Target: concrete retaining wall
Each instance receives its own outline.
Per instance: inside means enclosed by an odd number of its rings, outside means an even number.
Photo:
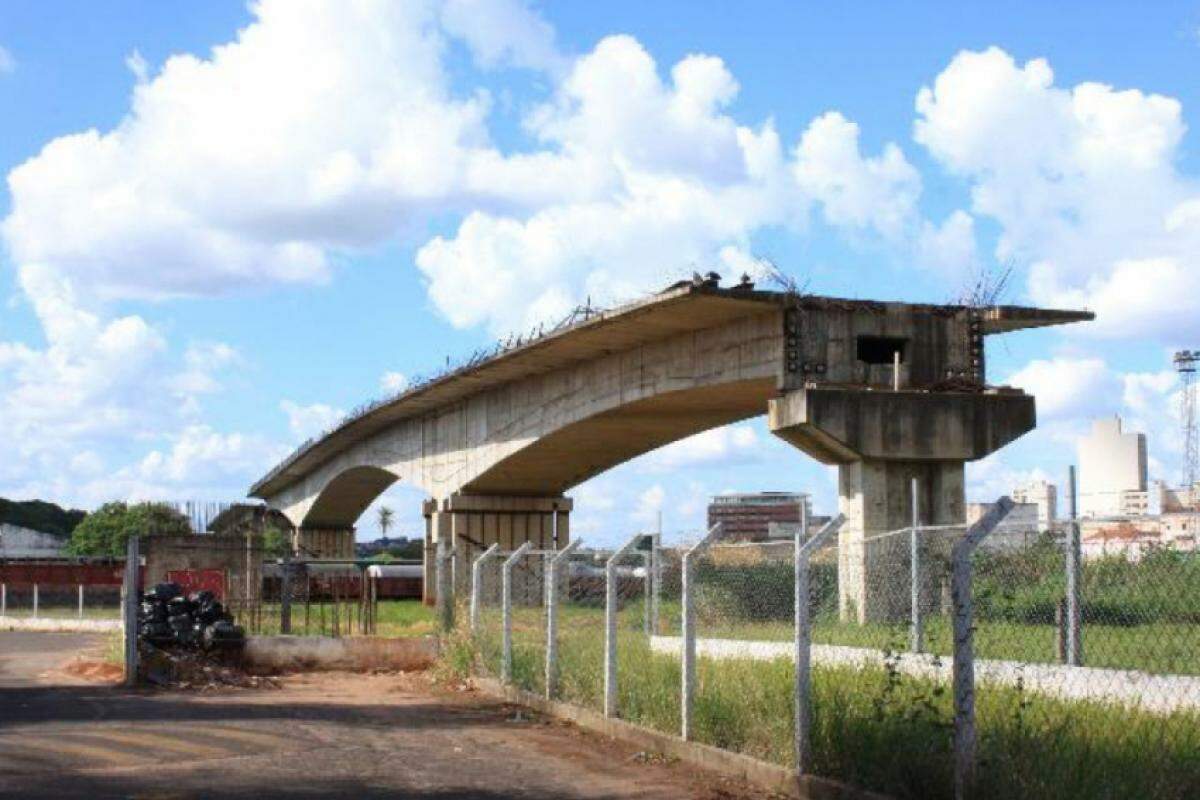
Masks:
[[[247,637],[244,653],[244,666],[251,671],[272,672],[341,670],[356,671],[387,670],[425,670],[434,663],[438,655],[437,640],[432,637],[393,638],[367,637],[336,638],[313,636],[283,636],[255,637]]]
[[[1200,709],[1200,677],[1177,675],[1156,675],[1140,671],[1068,666],[1064,665],[978,659],[975,663],[975,677],[978,682],[1014,686],[1021,682],[1025,690],[1069,700],[1096,701],[1126,705],[1157,713],[1169,713],[1182,709]],[[789,641],[764,641],[717,639],[697,639],[697,655],[717,659],[770,660],[793,657],[793,643]],[[859,668],[870,666],[883,667],[886,655],[880,650],[834,645],[812,645],[813,664],[849,666]],[[952,666],[950,657],[922,654],[900,654],[893,657],[897,669],[903,674],[948,682],[951,678]],[[653,651],[680,655],[682,638],[654,636],[651,641]]]
[[[800,800],[888,800],[887,796],[866,791],[835,781],[814,776],[800,776],[790,769],[742,754],[708,745],[690,741],[615,718],[608,718],[598,712],[563,702],[547,700],[538,695],[487,678],[475,678],[475,683],[486,693],[528,707],[545,714],[569,721],[585,729],[718,773],[735,777],[775,794]]]

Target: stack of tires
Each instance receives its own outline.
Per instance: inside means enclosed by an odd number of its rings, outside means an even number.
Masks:
[[[181,587],[175,583],[160,583],[143,593],[138,616],[140,638],[155,646],[175,648],[213,650],[237,648],[244,644],[245,636],[242,628],[234,624],[233,618],[211,592],[201,591],[185,596]]]

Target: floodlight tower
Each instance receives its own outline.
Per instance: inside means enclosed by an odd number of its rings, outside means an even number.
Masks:
[[[1200,447],[1197,440],[1195,375],[1197,371],[1197,365],[1200,361],[1200,350],[1181,350],[1174,354],[1173,363],[1182,380],[1181,417],[1184,451],[1182,478],[1183,488],[1191,490],[1197,481],[1198,461],[1200,461]]]

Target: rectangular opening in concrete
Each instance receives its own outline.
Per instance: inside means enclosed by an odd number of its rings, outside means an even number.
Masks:
[[[905,362],[908,338],[871,335],[858,335],[857,340],[857,359],[868,364],[874,364],[889,365],[893,363],[894,353],[899,352],[901,362]]]

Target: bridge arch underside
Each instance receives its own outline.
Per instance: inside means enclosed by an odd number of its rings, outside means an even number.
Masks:
[[[366,466],[357,466],[340,473],[326,485],[300,523],[302,528],[327,529],[349,529],[377,497],[399,479],[396,475],[382,467]]]
[[[765,378],[705,386],[662,394],[623,405],[565,426],[539,438],[502,459],[462,485],[463,494],[543,496],[560,495],[575,486],[622,463],[666,445],[710,429],[765,414],[769,400],[778,393],[774,378]]]
[[[514,449],[504,448],[506,454],[457,487],[457,493],[482,496],[557,497],[579,484],[622,463],[666,445],[710,429],[765,414],[769,399],[779,394],[774,378],[758,378],[670,392],[631,402],[560,427]],[[380,494],[401,478],[396,471],[380,466],[355,466],[339,473],[321,489],[299,524],[305,528],[350,528]]]

